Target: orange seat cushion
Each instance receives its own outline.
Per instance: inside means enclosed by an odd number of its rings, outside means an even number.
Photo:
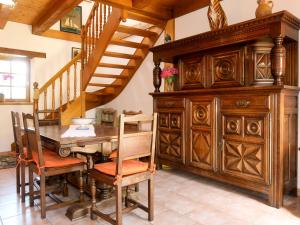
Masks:
[[[111,154],[109,155],[109,159],[112,159],[117,158],[117,151],[119,150],[113,150]]]
[[[61,157],[56,153],[50,150],[44,150],[43,152],[45,168],[62,167],[67,167],[72,166],[83,163],[85,162],[81,159],[72,157]],[[36,164],[39,165],[38,160],[38,154],[37,152],[33,152],[33,159]]]
[[[148,163],[143,162],[135,160],[127,160],[122,162],[122,174],[125,176],[143,172],[147,171],[148,167]],[[108,175],[115,176],[116,174],[116,162],[108,162],[106,163],[97,164],[93,167],[97,170],[103,173]]]

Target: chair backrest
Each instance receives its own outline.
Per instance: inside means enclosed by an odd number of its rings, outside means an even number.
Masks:
[[[117,123],[117,110],[110,108],[99,108],[101,109],[97,109],[96,114],[96,124],[112,126],[116,127]]]
[[[28,151],[28,159],[32,159],[33,154],[37,154],[39,166],[44,166],[44,160],[43,155],[41,142],[39,130],[39,126],[38,117],[36,113],[32,115],[23,113],[23,119],[24,129],[27,141]],[[29,127],[29,124],[33,126]]]
[[[148,160],[149,164],[149,169],[154,167],[154,163],[155,149],[157,125],[157,113],[155,113],[151,116],[148,116],[141,114],[133,116],[127,116],[126,118],[124,114],[120,114],[119,133],[119,149],[117,152],[117,162],[116,175],[122,175],[122,164],[124,160],[136,159],[149,156]],[[144,131],[138,130],[135,132],[131,132],[125,133],[125,128],[124,130],[125,123],[129,123],[127,122],[134,123],[150,123],[152,127],[148,130]]]
[[[22,139],[21,129],[19,113],[11,111],[12,125],[13,126],[14,140],[16,147],[16,153],[22,157],[20,158],[24,158],[23,144]]]
[[[43,126],[58,125],[60,126],[61,124],[61,115],[60,110],[40,110],[36,112],[38,117],[39,126]]]
[[[136,128],[141,129],[141,123],[137,122],[127,122],[129,123],[125,123],[125,129],[128,128]],[[144,113],[140,110],[141,111],[129,111],[123,110],[123,114],[126,116],[130,116],[142,114]]]

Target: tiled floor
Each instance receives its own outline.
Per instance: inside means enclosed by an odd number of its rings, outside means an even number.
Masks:
[[[161,225],[300,225],[300,199],[289,197],[285,197],[285,208],[277,209],[268,206],[259,198],[249,192],[190,174],[174,170],[170,171],[158,171],[156,177],[155,188],[155,220],[151,223],[148,222],[146,213],[138,209],[130,213],[123,216],[123,224],[128,225],[144,225],[148,224]],[[63,225],[74,224],[79,225],[102,224],[104,225],[109,224],[101,220],[91,221],[88,217],[72,222],[65,216],[66,208],[47,212],[47,219],[41,220],[38,206],[31,208],[29,207],[28,198],[25,204],[21,204],[19,196],[15,192],[15,169],[7,169],[5,170],[0,170],[0,224],[7,225],[29,224],[36,225],[44,224]],[[146,202],[146,184],[140,185],[140,193],[136,196],[141,202]],[[106,207],[111,209],[114,202],[106,202]]]

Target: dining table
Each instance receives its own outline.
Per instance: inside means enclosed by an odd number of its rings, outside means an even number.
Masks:
[[[118,137],[118,127],[116,127],[105,125],[93,125],[95,133],[95,136],[85,137],[87,136],[79,137],[63,137],[63,135],[69,128],[69,126],[64,126],[53,125],[49,126],[41,126],[39,130],[42,144],[43,147],[57,152],[61,157],[66,157],[70,155],[72,147],[84,147],[85,145],[98,144],[108,142],[117,141]],[[127,133],[133,133],[138,132],[138,128],[134,127],[129,127],[124,131]]]

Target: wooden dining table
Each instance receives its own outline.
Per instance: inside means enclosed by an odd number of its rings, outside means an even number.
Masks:
[[[61,157],[66,157],[70,155],[72,147],[80,147],[91,144],[99,144],[113,141],[118,139],[118,128],[116,127],[101,125],[94,125],[95,131],[96,136],[92,137],[72,137],[62,138],[62,134],[68,130],[69,126],[63,126],[54,125],[50,126],[44,126],[40,127],[40,133],[42,144],[42,146],[48,149],[56,151]],[[126,129],[126,133],[131,133],[138,132],[138,129],[134,127],[129,127],[131,128]]]

